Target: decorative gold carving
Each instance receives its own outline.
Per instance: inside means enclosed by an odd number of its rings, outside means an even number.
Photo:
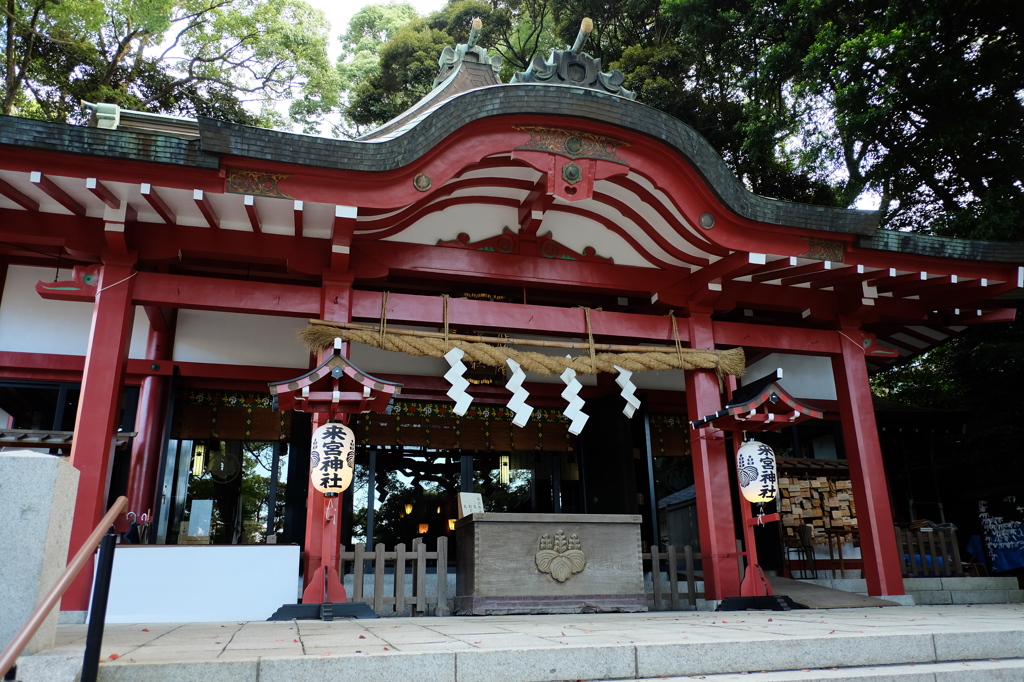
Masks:
[[[274,198],[294,199],[294,197],[283,192],[278,187],[278,183],[292,176],[288,174],[276,174],[253,170],[237,169],[228,169],[226,192]]]
[[[413,180],[414,187],[421,192],[425,192],[430,189],[432,182],[431,178],[427,175],[423,173],[418,173]]]
[[[528,133],[531,137],[528,142],[514,149],[525,151],[542,151],[557,154],[571,159],[590,158],[605,160],[624,165],[629,164],[618,156],[616,151],[619,147],[632,146],[628,143],[608,137],[585,132],[537,126],[515,126],[514,129]]]
[[[553,539],[547,532],[542,535],[539,542],[540,550],[536,555],[535,559],[538,569],[543,573],[549,573],[556,581],[565,582],[574,574],[584,570],[586,563],[586,555],[581,549],[581,542],[575,532],[567,538],[562,530],[558,529]]]
[[[842,242],[804,237],[802,239],[808,243],[808,249],[805,253],[799,254],[799,257],[818,260],[842,263],[845,257],[845,246]]]

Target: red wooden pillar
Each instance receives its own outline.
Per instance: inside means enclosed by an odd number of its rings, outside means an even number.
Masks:
[[[149,375],[142,381],[137,418],[137,435],[134,439],[127,493],[131,508],[139,514],[152,512],[157,473],[164,432],[170,378],[165,375]],[[171,357],[173,330],[166,326],[162,329],[151,328],[148,336],[146,358],[159,364]]]
[[[340,497],[328,498],[313,487],[311,480],[308,484],[303,597],[304,604],[319,601],[313,595],[322,595],[322,586],[311,584],[315,576],[323,576],[323,572],[316,573],[323,566],[334,567],[334,582],[338,579],[336,572],[339,558],[341,518]],[[352,276],[325,274],[321,292],[321,319],[342,322],[351,322]],[[315,413],[312,417],[313,430],[326,423],[333,415]],[[334,351],[332,347],[323,350],[317,362],[323,362]],[[341,589],[331,601],[345,601],[345,590]],[[341,586],[329,581],[329,590]],[[343,354],[348,354],[347,343],[343,348]]]
[[[709,427],[690,431],[702,559],[704,574],[706,600],[718,600],[740,595],[740,581],[737,558],[735,529],[725,436],[722,431]],[[695,370],[686,372],[686,391],[687,409],[690,420],[714,413],[721,409],[721,393],[717,376],[713,370]],[[692,348],[713,349],[714,341],[710,315],[694,314],[689,319],[689,337]]]
[[[905,594],[894,530],[892,515],[867,371],[863,345],[857,342],[864,337],[857,328],[846,328],[840,335],[841,354],[833,356],[832,362],[841,416],[844,442],[850,470],[856,506],[864,571],[869,595],[875,596],[898,595]]]
[[[132,297],[135,273],[130,263],[118,262],[102,266],[97,290],[85,364],[70,463],[81,472],[71,535],[69,557],[78,552],[87,537],[106,511],[111,462],[115,444],[115,436],[120,420],[124,372],[132,324]],[[74,611],[87,610],[93,573],[92,564],[88,562],[62,600],[62,610]]]

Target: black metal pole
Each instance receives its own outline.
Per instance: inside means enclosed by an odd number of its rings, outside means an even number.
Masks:
[[[103,635],[115,546],[117,536],[112,529],[101,541],[97,562],[92,601],[89,618],[81,678],[81,682],[97,682],[98,667]]]

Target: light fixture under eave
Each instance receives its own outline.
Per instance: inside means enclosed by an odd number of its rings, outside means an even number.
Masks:
[[[510,459],[508,455],[501,455],[499,461],[499,482],[502,484],[508,484],[510,481]]]
[[[407,502],[404,506],[406,514],[411,514],[413,509],[413,504]]]
[[[196,477],[202,476],[205,466],[205,447],[201,444],[196,444],[194,451],[194,456],[192,464],[192,475]]]
[[[454,531],[455,529],[456,519],[452,518],[448,520],[448,526],[449,530]]]

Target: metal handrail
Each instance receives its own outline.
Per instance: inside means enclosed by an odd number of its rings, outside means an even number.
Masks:
[[[58,602],[89,559],[107,531],[113,524],[117,516],[127,507],[128,497],[120,496],[86,540],[82,547],[69,563],[58,580],[36,607],[27,621],[0,656],[0,680],[5,676],[53,608]]]

